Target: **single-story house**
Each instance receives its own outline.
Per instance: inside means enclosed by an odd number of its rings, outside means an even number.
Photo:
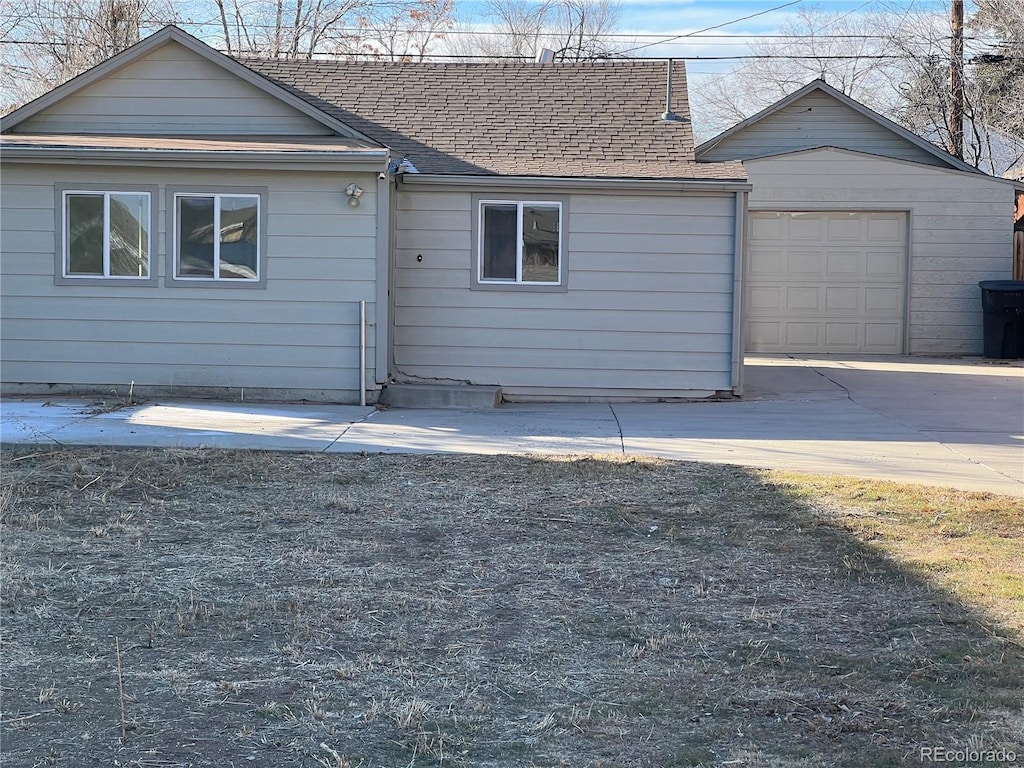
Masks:
[[[824,341],[785,347],[803,351],[980,352],[976,281],[1007,272],[1010,252],[999,252],[996,231],[1008,233],[1012,189],[897,134],[920,153],[908,161],[843,149],[782,148],[798,175],[780,171],[752,188],[746,177],[773,158],[715,157],[733,133],[695,154],[682,63],[640,60],[546,64],[501,62],[432,64],[233,59],[172,26],[0,119],[3,170],[0,221],[0,376],[4,392],[181,394],[253,399],[374,400],[390,382],[499,385],[506,400],[677,399],[742,393],[747,300],[752,349],[769,349],[764,314],[777,264],[785,264],[786,298],[804,326],[771,317],[787,342],[810,338],[812,325]],[[897,167],[894,183],[871,187],[880,169],[851,170],[846,197],[802,178],[824,164],[816,151],[836,170],[865,162]],[[859,302],[879,320],[857,316],[851,331],[826,314]],[[947,244],[963,227],[974,226],[969,250]],[[891,203],[887,189],[914,173],[920,175]],[[819,291],[826,317],[808,314],[811,290]],[[748,195],[759,195],[757,213],[747,222]],[[744,272],[749,228],[753,269]]]
[[[703,161],[742,160],[753,188],[750,196],[744,307],[747,351],[784,353],[851,353],[948,355],[976,355],[982,352],[982,319],[979,280],[1011,278],[1014,195],[1024,184],[986,175],[818,79],[696,148],[696,158]]]
[[[742,391],[739,285],[748,185],[740,162],[695,163],[683,66],[664,62],[407,64],[323,61],[235,60],[170,26],[2,119],[2,376],[4,392],[127,392],[228,397],[358,401],[361,385],[371,401],[389,381],[498,384],[508,400],[689,398]]]

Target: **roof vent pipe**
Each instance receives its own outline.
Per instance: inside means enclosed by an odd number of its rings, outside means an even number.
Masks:
[[[666,122],[683,122],[683,119],[672,111],[673,81],[672,82],[673,72],[673,59],[669,58],[667,62],[666,104],[665,111],[659,119]]]
[[[546,48],[541,48],[537,53],[535,57],[535,62],[539,64],[549,64],[553,61],[555,53],[553,50]]]

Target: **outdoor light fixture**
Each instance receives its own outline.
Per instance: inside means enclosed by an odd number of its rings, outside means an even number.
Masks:
[[[361,187],[354,183],[350,183],[345,189],[345,193],[348,197],[348,206],[354,208],[359,207],[360,203],[359,199],[362,195],[364,191]]]

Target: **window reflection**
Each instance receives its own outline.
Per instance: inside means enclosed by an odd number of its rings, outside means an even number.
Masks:
[[[178,197],[177,217],[178,241],[176,276],[186,278],[233,279],[257,280],[259,275],[259,197],[252,195],[183,195]]]

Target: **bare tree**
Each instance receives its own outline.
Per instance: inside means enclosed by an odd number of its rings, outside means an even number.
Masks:
[[[943,14],[913,11],[895,3],[890,9],[871,14],[854,15],[811,8],[803,10],[779,29],[780,37],[754,40],[749,47],[754,59],[724,75],[691,86],[692,111],[702,122],[697,129],[706,138],[771,104],[817,77],[943,148],[949,146],[951,127],[949,122],[950,74],[949,21]],[[976,60],[969,56],[961,78],[965,85],[965,162],[996,174],[1022,159],[1024,144],[1021,136],[1024,107],[1024,66],[1019,48],[1012,56],[1004,52]],[[1022,0],[978,0],[978,12],[971,20],[976,31],[997,29],[1003,40],[1024,40],[1024,30],[1007,22],[1024,14]],[[987,60],[994,69],[984,69]]]
[[[4,104],[11,108],[30,100],[139,41],[146,34],[174,21],[176,17],[171,0],[8,0],[3,3],[0,21],[7,39],[17,39],[19,44],[4,46],[0,80]]]
[[[969,20],[969,28],[977,35],[992,35],[996,41],[989,49],[975,56],[967,69],[971,73],[969,98],[977,105],[978,119],[990,128],[987,133],[990,158],[1001,159],[1011,167],[1024,161],[1024,3],[1019,0],[976,0],[977,11]]]
[[[222,39],[210,41],[217,47],[223,48],[230,55],[310,59],[323,49],[357,37],[358,14],[371,5],[370,0],[213,0],[220,25]]]
[[[559,42],[554,47],[556,59],[575,61],[610,57],[617,50],[607,36],[615,32],[618,26],[621,13],[620,6],[607,0],[561,0],[550,4],[549,15],[554,19],[553,32]]]
[[[541,48],[553,49],[557,60],[585,60],[615,56],[621,47],[609,36],[617,30],[622,6],[611,0],[486,0],[481,15],[462,21],[458,28],[459,36],[448,45],[452,52],[463,55],[533,57]]]
[[[804,8],[779,26],[776,37],[751,40],[749,47],[751,59],[728,73],[691,84],[692,113],[700,119],[700,133],[709,137],[775,102],[813,80],[819,78],[883,114],[891,114],[901,99],[891,86],[902,78],[902,60],[882,58],[890,53],[885,38],[877,34],[882,21],[869,15],[852,15],[813,7]]]
[[[915,39],[892,37],[890,45],[907,56],[908,65],[904,79],[898,84],[904,99],[895,112],[895,120],[943,147],[952,145],[952,133],[958,129],[963,132],[963,159],[978,168],[998,175],[1024,159],[1024,4],[1019,0],[978,0],[975,13],[969,19],[974,45],[963,61],[951,60],[948,47],[948,29],[940,23],[929,38],[921,34]],[[964,89],[963,124],[958,128],[951,123],[950,72],[957,66]],[[996,39],[996,44],[979,49],[979,42]]]
[[[394,61],[422,61],[436,42],[444,40],[446,32],[454,26],[455,0],[407,0],[390,4],[377,3],[359,19],[361,51],[373,57]]]

